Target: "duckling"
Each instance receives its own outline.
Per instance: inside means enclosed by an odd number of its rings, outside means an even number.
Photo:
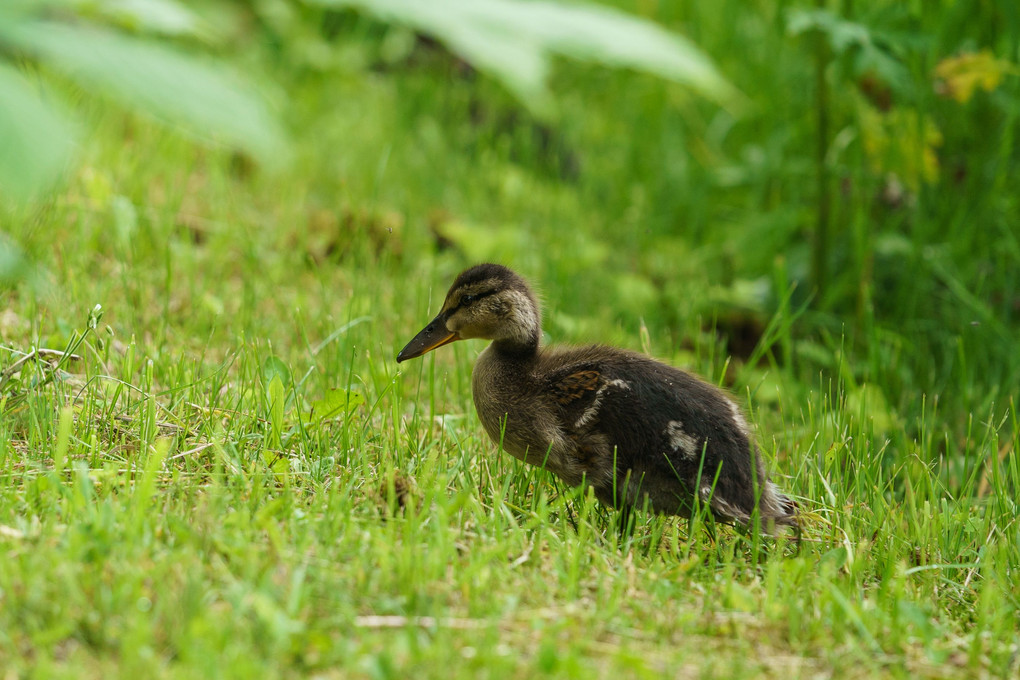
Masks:
[[[658,513],[690,517],[697,498],[718,521],[748,525],[756,508],[764,530],[773,534],[778,526],[798,527],[796,504],[770,481],[747,421],[736,403],[721,390],[688,373],[635,352],[601,345],[572,348],[542,348],[541,313],[537,298],[523,278],[505,266],[481,263],[462,272],[455,280],[438,315],[397,354],[397,363],[412,359],[454,341],[475,338],[492,341],[477,359],[472,376],[473,399],[477,413],[490,439],[509,454],[525,462],[548,469],[569,485],[589,485],[600,502],[623,511],[647,507]]]

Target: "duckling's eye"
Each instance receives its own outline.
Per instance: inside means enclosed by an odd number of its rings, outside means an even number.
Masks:
[[[479,296],[472,294],[468,294],[470,295],[465,295],[461,297],[460,304],[463,305],[467,305],[472,303],[477,300]]]

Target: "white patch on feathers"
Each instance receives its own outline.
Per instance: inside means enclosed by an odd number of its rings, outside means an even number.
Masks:
[[[728,398],[726,398],[726,402],[731,412],[734,422],[743,434],[749,438],[751,437],[751,430],[749,425],[739,407],[735,402]]]
[[[681,421],[670,421],[667,426],[665,433],[671,447],[676,451],[681,452],[684,458],[688,460],[693,460],[698,454],[698,443],[696,438],[685,431]]]
[[[582,427],[593,420],[597,415],[603,399],[605,391],[610,387],[617,387],[621,389],[630,390],[630,384],[622,379],[613,379],[602,385],[597,391],[592,403],[582,414],[574,424],[575,429]]]

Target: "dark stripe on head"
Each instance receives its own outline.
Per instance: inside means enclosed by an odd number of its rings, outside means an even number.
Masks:
[[[506,287],[518,289],[527,289],[527,285],[521,277],[507,267],[498,264],[484,263],[467,269],[460,274],[452,285],[451,290],[492,279],[499,281]]]
[[[497,264],[486,263],[474,266],[462,272],[453,283],[447,295],[445,307],[453,302],[452,297],[459,291],[474,296],[474,300],[506,290],[516,290],[526,295],[537,309],[537,301],[524,279],[508,268]],[[456,300],[457,304],[451,309],[458,309],[465,306],[460,300]]]

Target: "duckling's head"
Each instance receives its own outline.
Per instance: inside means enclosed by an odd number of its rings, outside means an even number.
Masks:
[[[525,281],[512,270],[498,264],[480,264],[466,270],[459,275],[447,294],[442,308],[437,316],[396,355],[399,362],[419,356],[448,343],[463,339],[479,338],[492,340],[500,350],[514,353],[533,352],[537,350],[541,332],[540,310],[537,300]]]

